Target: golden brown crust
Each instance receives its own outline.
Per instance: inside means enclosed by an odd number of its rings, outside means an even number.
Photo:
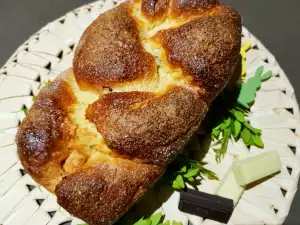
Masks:
[[[22,123],[17,135],[18,153],[25,170],[39,183],[52,192],[56,192],[59,204],[66,208],[69,212],[92,225],[110,225],[129,209],[163,173],[166,165],[175,159],[190,138],[198,128],[208,109],[209,104],[219,93],[230,79],[236,63],[239,52],[241,33],[241,20],[239,14],[230,7],[218,6],[218,0],[143,0],[140,7],[132,0],[131,4],[127,2],[99,16],[84,33],[75,52],[74,64],[74,76],[72,71],[60,76],[47,87],[43,88],[35,103]],[[140,9],[146,18],[140,18]],[[103,86],[110,87],[110,94]],[[157,32],[156,37],[150,37]]]
[[[45,186],[48,190],[53,192],[56,184],[61,178],[63,171],[61,167],[61,163],[70,153],[68,146],[69,141],[74,137],[75,126],[68,117],[69,110],[71,105],[76,102],[75,98],[67,81],[69,74],[68,72],[60,76],[58,79],[42,89],[37,100],[28,112],[28,114],[20,126],[17,135],[16,140],[18,148],[18,153],[21,161],[26,171],[39,183]]]
[[[204,15],[177,28],[162,31],[157,35],[156,39],[161,42],[166,51],[169,63],[182,68],[185,73],[193,76],[194,80],[205,92],[202,99],[207,102],[212,101],[225,86],[234,70],[237,62],[237,58],[240,50],[241,34],[241,19],[239,14],[233,8],[225,6],[217,6],[210,15]]]
[[[82,37],[76,50],[73,66],[75,76],[78,83],[81,88],[92,88],[98,90],[102,89],[103,86],[113,87],[129,81],[151,78],[155,71],[154,57],[145,51],[141,44],[137,27],[133,19],[128,12],[127,4],[123,4],[101,15],[87,28]]]
[[[207,11],[213,8],[218,5],[219,5],[219,1],[217,0],[172,0],[171,3],[171,16],[174,17],[181,17],[198,16]]]
[[[141,160],[145,163],[151,163],[164,165],[169,163],[174,160],[179,153],[184,145],[198,128],[207,111],[207,105],[200,98],[198,93],[190,88],[177,86],[169,89],[165,94],[158,96],[151,93],[140,92],[114,93],[110,93],[105,95],[100,99],[89,106],[86,116],[91,121],[96,124],[98,130],[101,134],[109,147],[119,154],[132,158],[137,158]]]
[[[210,10],[219,5],[219,0],[141,0],[141,11],[146,18],[151,21],[163,20],[167,16],[174,19],[196,17]]]
[[[148,19],[152,20],[163,19],[167,12],[168,12],[169,0],[142,0],[141,5],[141,11]]]
[[[133,163],[131,160],[118,159],[115,163],[104,162],[100,162],[96,165],[88,169],[83,169],[71,175],[64,178],[56,187],[56,194],[58,198],[58,203],[72,214],[84,220],[90,225],[108,225],[113,223],[129,209],[164,172],[164,168],[159,166]]]

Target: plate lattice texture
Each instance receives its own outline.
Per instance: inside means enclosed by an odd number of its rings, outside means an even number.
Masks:
[[[101,13],[118,3],[109,0],[96,2],[73,11],[44,27],[21,46],[17,50],[0,71],[0,224],[7,225],[38,225],[79,224],[79,220],[71,216],[57,204],[55,196],[49,193],[42,187],[38,185],[24,172],[17,156],[16,145],[14,141],[18,126],[24,117],[26,111],[33,103],[33,96],[36,95],[45,82],[52,80],[61,72],[72,65],[73,52],[77,42],[85,28]],[[262,129],[262,138],[265,144],[264,150],[251,147],[250,151],[241,142],[229,144],[228,153],[220,164],[216,164],[214,152],[209,151],[204,160],[208,163],[208,167],[222,177],[231,165],[233,159],[236,155],[247,156],[270,150],[278,150],[283,164],[281,173],[262,183],[247,189],[244,193],[232,216],[229,224],[235,225],[246,224],[282,224],[288,214],[290,206],[296,192],[299,175],[299,110],[293,89],[283,71],[277,63],[275,59],[263,45],[244,28],[243,33],[243,43],[249,40],[251,41],[251,48],[246,55],[247,78],[251,77],[258,66],[264,65],[266,70],[273,70],[273,78],[263,83],[252,108],[249,118],[252,125]],[[215,222],[184,214],[178,211],[177,207],[179,196],[175,191],[167,201],[161,203],[160,209],[165,213],[167,219],[176,219],[185,225],[189,223],[196,225],[220,224]],[[219,183],[218,181],[204,180],[199,189],[213,194]]]

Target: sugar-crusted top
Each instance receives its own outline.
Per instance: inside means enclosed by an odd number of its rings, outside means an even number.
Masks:
[[[233,8],[219,5],[217,0],[133,0],[124,3],[100,15],[85,31],[76,49],[73,67],[41,90],[37,100],[20,126],[17,136],[18,153],[25,170],[39,183],[57,195],[59,204],[71,213],[92,225],[105,225],[113,223],[134,204],[163,173],[168,165],[182,150],[184,146],[199,127],[208,109],[210,103],[227,84],[237,63],[241,39],[241,18]]]

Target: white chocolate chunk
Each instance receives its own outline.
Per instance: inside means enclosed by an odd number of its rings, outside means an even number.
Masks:
[[[234,174],[232,169],[231,167],[222,180],[218,189],[216,193],[216,195],[218,195],[222,197],[228,198],[233,200],[235,207],[238,202],[245,189],[245,187],[244,186],[240,186],[237,182]]]
[[[233,162],[232,168],[235,175],[236,180],[239,185],[246,185],[260,179],[268,176],[277,172],[281,170],[282,167],[278,152],[276,151],[270,151],[253,157]]]

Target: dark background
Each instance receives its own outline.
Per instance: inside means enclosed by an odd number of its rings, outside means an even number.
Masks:
[[[296,91],[298,99],[300,99],[300,88],[299,84],[300,78],[298,74],[300,75],[300,17],[300,0],[223,0],[223,4],[230,4],[239,10],[243,17],[245,26],[275,55],[279,63],[285,71]],[[0,67],[4,64],[18,46],[22,44],[27,38],[47,23],[63,15],[69,11],[82,5],[92,2],[91,0],[0,0]],[[285,225],[300,225],[300,192],[298,192]]]

